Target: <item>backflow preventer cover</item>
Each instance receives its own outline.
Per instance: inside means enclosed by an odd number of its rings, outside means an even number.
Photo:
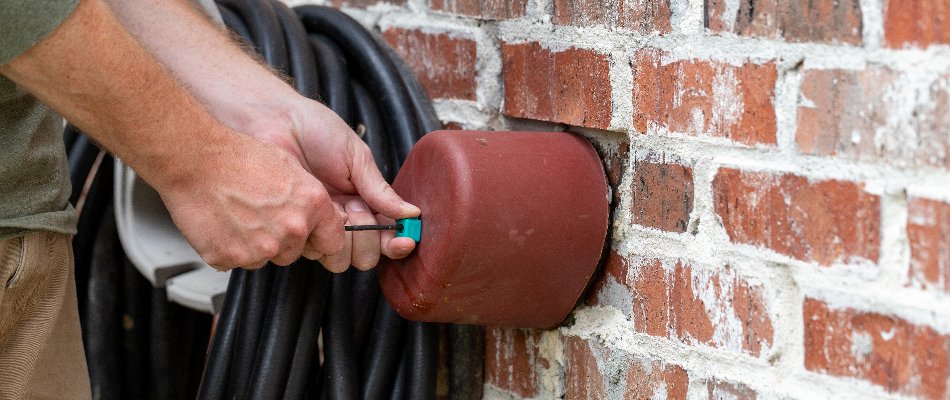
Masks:
[[[393,184],[394,189],[408,201],[419,206],[423,213],[421,239],[415,252],[403,260],[387,260],[380,266],[379,277],[384,295],[399,314],[411,320],[542,328],[554,327],[564,319],[578,299],[596,269],[604,247],[609,217],[608,189],[601,161],[590,143],[576,135],[560,132],[507,132],[439,131],[424,136],[412,150]]]

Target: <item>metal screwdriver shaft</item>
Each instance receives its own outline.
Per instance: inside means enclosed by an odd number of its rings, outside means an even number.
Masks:
[[[403,229],[403,224],[398,224],[384,225],[355,225],[345,226],[344,229],[346,231],[359,231],[382,230],[399,230]]]

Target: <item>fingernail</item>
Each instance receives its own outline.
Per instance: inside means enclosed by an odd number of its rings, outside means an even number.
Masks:
[[[412,212],[413,213],[421,213],[421,210],[416,206],[410,203],[403,201],[403,208],[408,210]]]

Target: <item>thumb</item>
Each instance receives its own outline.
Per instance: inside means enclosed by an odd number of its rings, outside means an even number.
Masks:
[[[394,219],[417,217],[422,213],[419,208],[403,200],[385,180],[375,165],[371,156],[362,158],[361,162],[354,166],[352,173],[351,180],[360,197],[373,209],[381,214]]]

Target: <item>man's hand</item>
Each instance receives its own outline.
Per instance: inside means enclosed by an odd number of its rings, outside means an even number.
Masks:
[[[384,180],[373,159],[369,148],[338,116],[322,104],[295,94],[292,98],[296,102],[282,118],[271,118],[264,116],[233,123],[238,130],[267,142],[273,143],[298,159],[308,171],[320,180],[337,203],[344,204],[349,224],[353,225],[387,223],[399,218],[417,217],[421,214],[418,208],[402,200]],[[408,238],[396,238],[391,231],[345,232],[344,249],[338,254],[330,256],[310,248],[305,249],[303,255],[308,258],[320,260],[326,268],[334,272],[343,272],[351,265],[362,270],[369,270],[378,263],[380,254],[396,259],[405,257],[415,248],[415,242]],[[380,214],[374,215],[373,210]]]
[[[298,161],[289,154],[272,145],[233,133],[236,140],[220,153],[223,159],[211,160],[189,179],[179,179],[176,184],[166,186],[161,195],[173,219],[187,239],[208,264],[223,269],[234,267],[258,268],[270,261],[278,265],[289,265],[304,253],[341,254],[344,249],[343,227],[345,219],[342,208],[331,200],[329,195],[321,183],[301,167]]]
[[[369,149],[337,115],[320,103],[307,99],[250,57],[222,30],[183,1],[106,0],[123,23],[204,106],[218,120],[235,131],[275,144],[296,157],[302,166],[323,182],[331,196],[345,206],[350,224],[374,223],[379,220],[413,217],[420,215],[419,209],[401,200],[383,179],[373,160]],[[391,258],[403,258],[411,252],[416,244],[409,238],[393,238],[393,232],[346,233],[342,253],[331,256],[311,246],[304,248],[304,256],[320,260],[331,271],[343,271],[351,264],[361,269],[373,268],[382,253]],[[381,215],[374,216],[373,209]]]
[[[75,124],[121,158],[162,195],[174,220],[190,242],[209,263],[221,267],[258,267],[267,260],[286,265],[305,252],[319,252],[322,256],[340,254],[345,247],[343,229],[344,217],[321,184],[287,153],[274,146],[235,132],[211,116],[120,24],[101,0],[83,0],[61,26],[29,50],[0,67],[0,71]]]

